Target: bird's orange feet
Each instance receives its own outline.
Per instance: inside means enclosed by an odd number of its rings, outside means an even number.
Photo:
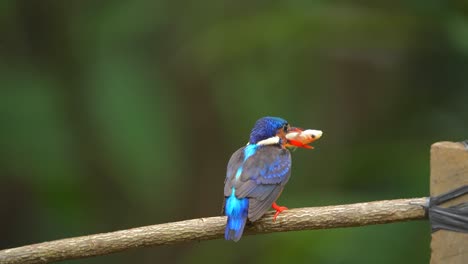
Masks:
[[[276,212],[273,218],[273,222],[275,222],[278,215],[285,210],[289,209],[288,208],[284,206],[278,206],[275,201],[272,205],[272,208],[277,211]]]

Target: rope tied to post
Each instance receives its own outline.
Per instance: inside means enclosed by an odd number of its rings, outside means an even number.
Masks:
[[[440,195],[429,198],[429,203],[425,207],[431,226],[433,232],[440,230],[446,230],[465,233],[468,233],[468,202],[461,203],[453,206],[445,207],[440,206],[449,201],[462,196],[468,193],[468,185],[466,185]]]

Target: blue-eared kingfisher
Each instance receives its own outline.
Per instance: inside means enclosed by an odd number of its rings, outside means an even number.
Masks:
[[[228,163],[224,189],[224,202],[223,211],[227,218],[227,223],[225,231],[225,240],[240,241],[247,220],[254,222],[264,215],[271,206],[276,212],[273,218],[274,222],[277,216],[288,208],[275,204],[290,177],[291,167],[291,154],[287,147],[294,147],[313,148],[294,138],[294,137],[303,131],[299,128],[291,127],[286,120],[278,117],[263,117],[256,122],[251,132],[248,144],[235,152],[231,157]],[[304,141],[309,143],[321,137],[322,132],[318,130],[307,130],[309,139]],[[288,134],[293,135],[288,138]]]

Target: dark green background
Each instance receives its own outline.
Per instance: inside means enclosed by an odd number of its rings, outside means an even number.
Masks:
[[[432,143],[442,140],[460,141],[466,138],[468,126],[468,31],[467,4],[463,1],[260,1],[28,1],[2,0],[0,6],[0,249],[56,239],[220,214],[226,165],[231,153],[247,142],[250,130],[257,118],[267,115],[281,116],[294,125],[324,130],[325,134],[313,151],[299,150],[293,153],[292,177],[279,202],[291,208],[339,204],[376,200],[427,196],[429,192],[429,150]],[[295,232],[245,237],[237,244],[220,240],[135,250],[103,257],[71,261],[69,263],[429,263],[430,228],[426,221],[345,229]]]

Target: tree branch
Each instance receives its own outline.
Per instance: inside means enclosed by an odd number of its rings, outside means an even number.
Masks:
[[[69,259],[81,258],[108,254],[134,248],[181,243],[184,242],[217,239],[223,237],[226,220],[225,216],[218,216],[142,227],[119,231],[65,239],[24,246],[0,251],[0,263],[45,263]],[[423,207],[427,202],[427,198],[416,198],[381,201],[343,205],[293,209],[285,211],[279,215],[276,222],[272,222],[272,213],[268,213],[253,224],[247,226],[244,235],[262,234],[267,233],[332,228],[360,226],[423,219],[425,218],[425,211]]]

